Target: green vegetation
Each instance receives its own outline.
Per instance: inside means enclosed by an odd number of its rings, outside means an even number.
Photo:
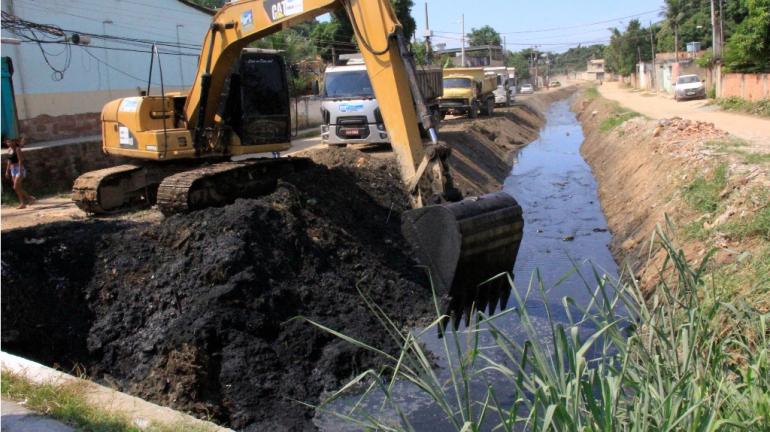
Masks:
[[[609,132],[621,125],[632,118],[638,117],[642,115],[634,111],[623,108],[617,106],[611,115],[603,120],[600,124],[599,129],[603,132]]]
[[[592,86],[585,90],[585,95],[588,100],[593,100],[599,97],[600,95],[596,86]]]
[[[723,163],[714,168],[708,175],[700,175],[693,180],[690,184],[685,187],[683,192],[685,201],[697,210],[704,212],[715,212],[719,206],[720,200],[720,194],[727,185],[728,171],[727,164]]]
[[[488,25],[486,25],[477,29],[473,27],[468,35],[468,42],[470,46],[478,46],[489,45],[500,46],[502,42],[501,36],[495,29]]]
[[[140,429],[131,425],[128,419],[98,409],[88,405],[80,390],[74,385],[36,384],[22,377],[2,370],[2,395],[13,400],[26,401],[25,406],[30,409],[52,417],[84,431],[139,431]]]
[[[1,376],[3,397],[17,401],[24,401],[27,408],[66,423],[79,431],[90,432],[179,432],[187,431],[196,432],[206,432],[208,428],[188,424],[166,425],[153,424],[148,427],[139,427],[133,424],[128,418],[91,405],[86,399],[83,394],[82,384],[37,384],[22,376],[3,370]]]
[[[652,54],[649,48],[650,35],[649,37],[650,28],[642,28],[639,20],[634,19],[630,21],[625,31],[621,31],[616,28],[612,29],[612,33],[610,43],[604,51],[605,68],[610,71],[624,76],[628,76],[633,73],[640,58],[643,61],[650,61]]]
[[[344,413],[334,413],[361,428],[392,431],[415,430],[391,391],[396,380],[410,383],[439,408],[449,429],[459,431],[500,430],[664,431],[768,430],[770,426],[770,315],[720,288],[718,278],[708,272],[708,256],[696,266],[691,265],[661,229],[655,243],[666,251],[667,258],[660,268],[660,283],[644,296],[634,283],[613,283],[596,270],[593,277],[581,274],[593,301],[576,314],[576,304],[569,297],[561,301],[570,322],[554,321],[553,301],[548,303],[546,289],[538,278],[526,288],[512,288],[513,307],[490,318],[478,312],[478,321],[462,332],[447,330],[442,344],[449,378],[444,381],[434,372],[431,357],[419,343],[421,334],[405,333],[373,306],[372,311],[404,349],[395,357],[315,323],[320,328],[382,357],[386,367],[361,373],[326,402],[336,399],[349,389],[364,384],[362,400],[375,390],[381,391],[392,414],[388,419],[379,418],[376,413],[363,411],[361,401]],[[500,319],[514,320],[526,340],[513,339],[497,326]],[[545,314],[530,315],[528,305],[535,301],[545,306]],[[438,317],[424,332],[435,332],[446,317]],[[626,316],[619,316],[616,311],[622,304]],[[505,402],[501,398],[500,389],[506,389]]]
[[[730,97],[728,98],[721,98],[716,100],[716,102],[723,110],[742,112],[765,117],[770,117],[770,99],[765,99],[754,102],[743,99],[739,97]]]
[[[734,32],[727,42],[725,49],[724,61],[727,71],[761,72],[770,70],[770,0],[744,0],[740,2],[746,8],[747,16],[736,27]]]
[[[754,203],[756,208],[755,211],[737,220],[727,224],[724,228],[726,234],[739,239],[744,239],[750,237],[758,237],[770,242],[770,192],[762,188],[755,188],[748,195],[747,202]]]

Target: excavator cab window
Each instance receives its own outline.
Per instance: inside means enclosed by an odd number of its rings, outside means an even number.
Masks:
[[[233,119],[233,127],[244,145],[257,145],[290,142],[291,126],[289,96],[289,88],[285,63],[281,55],[272,53],[256,52],[251,52],[247,50],[242,53],[239,63],[236,87],[231,81],[231,89],[240,87],[240,115],[234,113],[239,119]]]

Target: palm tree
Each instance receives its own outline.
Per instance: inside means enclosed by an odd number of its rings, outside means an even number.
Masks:
[[[662,9],[661,16],[665,18],[674,32],[674,37],[675,61],[678,62],[678,54],[679,46],[678,33],[679,25],[685,16],[684,12],[685,4],[684,0],[665,0],[665,3]]]

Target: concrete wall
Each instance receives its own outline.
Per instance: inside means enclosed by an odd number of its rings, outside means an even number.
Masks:
[[[321,99],[316,96],[305,96],[301,97],[293,98],[291,102],[292,128],[295,128],[299,130],[306,129],[318,126],[322,123],[321,108]]]
[[[722,75],[719,97],[739,97],[751,101],[756,101],[770,98],[770,74],[749,74],[730,73]]]
[[[74,179],[84,172],[119,165],[131,161],[121,158],[109,157],[101,152],[101,140],[84,142],[36,148],[34,146],[24,149],[24,166],[29,170],[29,174],[25,180],[25,189],[33,195],[67,191],[71,190]],[[13,193],[10,182],[3,177],[2,184],[4,193]],[[8,154],[2,154],[2,165],[4,170],[7,163]]]
[[[89,45],[44,44],[45,58],[38,44],[23,41],[20,45],[3,45],[3,55],[12,57],[15,69],[14,84],[20,119],[30,119],[43,115],[53,116],[100,112],[103,105],[109,100],[128,95],[137,95],[141,89],[146,89],[150,62],[150,44],[119,40],[106,40],[93,38]],[[198,63],[198,50],[212,17],[177,0],[9,0],[2,2],[2,10],[32,22],[56,25],[64,30],[67,35],[77,32],[156,41],[172,44],[160,47],[165,86],[167,90],[190,86]],[[153,92],[159,92],[160,81],[156,61],[153,82],[157,86]],[[46,58],[56,69],[64,69],[62,77],[56,76],[46,62]],[[1,37],[20,38],[3,28]],[[62,42],[62,38],[51,37],[50,41]],[[183,49],[176,46],[177,42],[186,45]]]

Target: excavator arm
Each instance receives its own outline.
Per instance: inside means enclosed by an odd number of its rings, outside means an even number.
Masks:
[[[434,287],[446,300],[447,313],[468,318],[474,309],[491,311],[506,302],[510,288],[505,277],[490,281],[493,276],[512,272],[521,239],[523,223],[521,209],[513,198],[502,192],[462,200],[452,185],[451,175],[445,162],[450,153],[448,145],[439,143],[436,131],[417,84],[415,64],[408,50],[402,29],[388,0],[245,0],[226,4],[216,15],[206,36],[195,82],[185,104],[185,115],[193,129],[196,145],[203,145],[203,130],[215,126],[216,99],[209,96],[220,94],[231,66],[243,48],[253,41],[272,33],[338,8],[344,8],[351,22],[399,165],[401,176],[412,197],[413,209],[402,215],[402,231],[423,264],[429,268]],[[418,126],[418,120],[431,137],[430,143],[423,143]]]
[[[195,79],[185,103],[184,114],[193,133],[193,141],[198,152],[203,152],[206,145],[204,130],[216,126],[216,114],[219,101],[214,95],[220,95],[233,63],[248,44],[275,32],[339,8],[344,8],[350,19],[368,71],[399,165],[402,177],[414,193],[415,206],[421,206],[423,201],[416,185],[426,172],[441,175],[446,172],[438,167],[431,168],[430,161],[446,154],[445,150],[437,148],[429,151],[429,160],[424,162],[426,154],[418,128],[418,117],[436,142],[437,136],[417,85],[415,68],[407,50],[401,27],[388,0],[245,0],[226,4],[215,16],[205,37]],[[444,199],[452,191],[432,190],[433,202]],[[445,178],[423,183],[441,189],[450,184]]]
[[[135,201],[151,203],[151,185],[157,185],[157,205],[165,215],[229,203],[238,198],[258,196],[273,191],[279,178],[310,162],[299,158],[264,159],[246,162],[222,162],[166,175],[178,168],[169,162],[221,158],[237,152],[270,151],[285,147],[286,143],[251,146],[259,149],[228,148],[226,136],[232,137],[230,126],[219,112],[221,98],[235,63],[249,43],[327,12],[344,8],[351,21],[399,166],[402,179],[410,193],[414,209],[402,214],[402,231],[422,264],[429,268],[435,290],[446,299],[450,312],[471,316],[469,307],[494,309],[498,303],[504,303],[510,288],[505,277],[489,282],[490,277],[512,271],[521,239],[523,222],[520,208],[512,197],[502,192],[462,200],[454,188],[446,162],[451,146],[440,142],[418,86],[415,65],[389,0],[242,0],[228,3],[215,15],[205,37],[194,82],[187,96],[169,95],[122,98],[107,104],[102,113],[104,148],[110,154],[159,161],[160,165],[125,165],[87,173],[77,179],[73,188],[73,198],[81,209],[95,213],[121,208]],[[422,143],[417,121],[430,133],[430,142]],[[159,185],[154,177],[163,177]],[[284,73],[273,68],[271,73]]]

